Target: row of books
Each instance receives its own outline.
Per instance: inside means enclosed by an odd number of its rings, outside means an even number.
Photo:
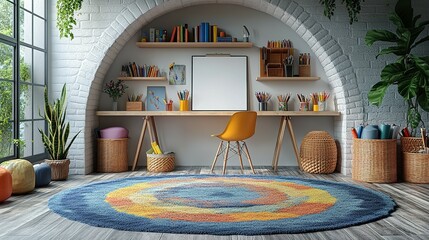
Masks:
[[[268,41],[267,44],[267,48],[292,48],[292,42],[288,39],[283,39],[285,40],[280,40]]]
[[[160,74],[158,66],[154,65],[147,65],[145,64],[140,66],[134,62],[132,64],[131,62],[127,65],[122,65],[122,74],[120,75],[124,75],[127,77],[158,77]]]
[[[196,26],[189,30],[188,24],[176,26],[173,28],[171,37],[169,42],[217,42],[219,39],[224,41],[225,39],[224,33],[219,37],[218,34],[218,25],[211,25],[207,22],[202,22],[201,24]],[[232,42],[232,38],[230,38]]]

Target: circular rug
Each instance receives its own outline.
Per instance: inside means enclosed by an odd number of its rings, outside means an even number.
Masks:
[[[390,197],[378,192],[351,184],[291,177],[234,175],[230,176],[202,175],[165,175],[157,176],[128,178],[91,184],[60,192],[49,200],[49,206],[51,210],[69,219],[95,226],[122,230],[151,232],[229,235],[254,235],[288,233],[299,233],[340,228],[372,221],[388,216],[395,208],[395,204]]]

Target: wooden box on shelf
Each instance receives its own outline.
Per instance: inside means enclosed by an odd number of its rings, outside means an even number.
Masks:
[[[310,77],[311,75],[311,68],[310,66],[312,65],[299,65],[299,76],[302,77]]]
[[[142,111],[143,109],[143,102],[139,101],[137,102],[126,102],[126,111]]]

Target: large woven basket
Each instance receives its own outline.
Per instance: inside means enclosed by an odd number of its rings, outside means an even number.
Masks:
[[[174,153],[166,154],[153,154],[147,153],[147,170],[150,172],[168,172],[174,170],[175,164],[175,157]]]
[[[414,137],[401,137],[401,143],[402,151],[405,152],[416,153],[421,149],[423,149],[422,138]]]
[[[60,180],[65,180],[68,178],[70,161],[69,159],[61,160],[50,160],[46,159],[45,162],[46,163],[51,167],[51,180],[55,181]]]
[[[374,182],[397,182],[397,162],[396,139],[389,139],[385,140],[375,139],[354,139],[353,144],[352,178],[357,181]]]
[[[113,139],[109,139],[99,138],[98,141],[98,151],[97,172],[123,172],[128,170],[128,148],[127,150],[128,142],[128,138]]]
[[[307,172],[312,173],[331,173],[335,171],[337,163],[337,147],[334,139],[330,136],[328,132],[324,131],[312,131],[307,134],[304,138],[300,147],[300,158],[302,169]]]
[[[410,153],[404,152],[403,154],[404,168],[404,180],[408,182],[417,183],[429,183],[429,154],[419,153]]]

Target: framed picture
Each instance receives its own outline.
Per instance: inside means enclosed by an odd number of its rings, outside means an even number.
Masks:
[[[166,97],[166,90],[164,86],[148,86],[147,89],[146,108],[147,111],[165,111],[165,103],[164,101]]]
[[[178,65],[174,64],[170,69],[169,74],[169,85],[186,85],[186,66],[184,65]]]

